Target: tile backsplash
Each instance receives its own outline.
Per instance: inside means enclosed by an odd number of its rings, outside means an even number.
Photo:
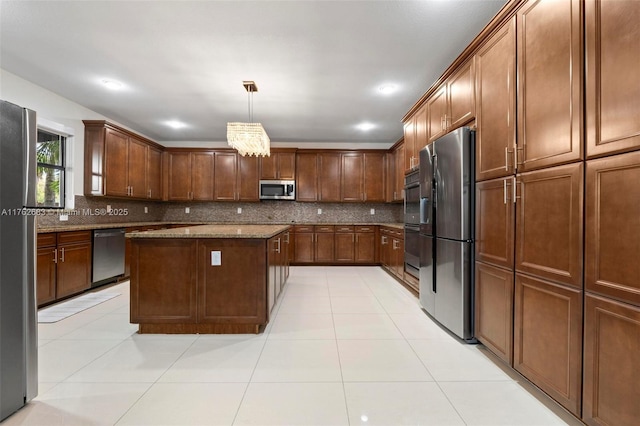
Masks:
[[[403,204],[369,203],[302,203],[291,201],[266,201],[250,203],[205,202],[201,203],[176,203],[137,201],[106,198],[76,196],[74,210],[51,210],[48,215],[38,216],[38,227],[58,227],[56,226],[134,222],[152,222],[156,221],[175,222],[263,223],[401,223],[403,219]],[[67,214],[68,221],[60,221],[60,214]],[[109,205],[112,211],[106,211]],[[373,216],[370,209],[374,210]]]

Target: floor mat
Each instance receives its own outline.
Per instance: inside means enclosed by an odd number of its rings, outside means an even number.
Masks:
[[[38,323],[54,323],[92,307],[111,299],[120,295],[122,293],[105,293],[100,292],[96,293],[90,293],[56,305],[38,311]]]

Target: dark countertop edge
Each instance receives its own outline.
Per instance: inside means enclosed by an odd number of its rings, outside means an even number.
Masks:
[[[206,225],[287,225],[291,226],[300,225],[331,225],[335,226],[344,225],[364,226],[368,225],[373,226],[385,226],[400,229],[404,228],[404,223],[381,223],[377,222],[369,223],[357,223],[353,222],[333,223],[306,222],[284,223],[263,223],[259,224],[253,223],[238,223],[216,222],[173,222],[138,222],[116,223],[93,224],[60,226],[50,227],[41,227],[37,228],[37,233],[46,233],[72,231],[103,229],[137,227],[142,226],[165,225],[183,225],[187,226]]]
[[[281,233],[291,228],[291,225],[267,224],[208,224],[206,225],[194,225],[189,228],[194,228],[196,232],[188,234],[183,234],[179,232],[184,230],[184,228],[177,229],[173,232],[167,233],[168,230],[153,230],[126,234],[126,238],[139,239],[268,239]],[[217,233],[198,233],[197,228],[207,226],[239,226],[252,227],[256,228],[261,227],[272,227],[273,229],[267,232],[260,232],[256,229],[253,234],[251,232],[242,234],[221,232]]]

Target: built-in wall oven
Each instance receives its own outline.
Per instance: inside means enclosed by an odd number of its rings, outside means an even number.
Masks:
[[[408,174],[405,178],[405,184],[404,188],[405,192],[404,217],[405,243],[404,253],[405,271],[417,279],[419,278],[420,258],[420,242],[419,238],[420,224],[420,197],[419,170]]]

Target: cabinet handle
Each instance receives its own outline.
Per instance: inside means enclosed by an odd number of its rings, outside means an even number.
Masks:
[[[65,247],[61,248],[61,260],[64,264],[65,260],[65,248],[63,248]]]
[[[516,156],[515,154],[516,162],[516,167],[523,164],[524,162],[525,161],[521,160],[521,157],[524,157],[524,147],[517,147],[515,148],[516,152]],[[522,155],[519,154],[521,151]]]
[[[386,245],[387,243],[387,237],[383,235],[382,237],[381,235],[381,245]]]
[[[509,169],[509,160],[508,160],[510,149],[509,151],[508,147],[505,147],[505,171],[508,171]]]
[[[368,231],[371,229],[369,228],[360,228],[362,232],[363,231]]]
[[[275,251],[278,253],[282,252],[281,251],[281,241],[279,237],[276,241],[278,245],[277,244],[277,249]]]
[[[516,203],[516,201],[518,198],[522,198],[522,195],[521,196],[517,196],[517,188],[518,184],[522,184],[522,182],[518,182],[514,176],[513,179],[513,203]],[[522,194],[522,190],[521,189],[521,194]]]
[[[133,196],[134,191],[133,188],[134,190],[133,186],[129,187],[131,188],[130,191],[131,191],[130,195]]]
[[[151,198],[152,196],[152,191],[150,188],[148,191],[148,198]]]
[[[443,121],[444,123],[444,118],[445,117],[441,116],[441,129],[440,129],[441,131],[444,130],[444,126]]]
[[[55,249],[53,250],[54,254],[54,257],[53,262],[57,264],[58,262],[58,254],[57,249]]]
[[[289,244],[290,240],[290,234],[287,232],[285,235],[286,238],[285,243],[288,244]]]

